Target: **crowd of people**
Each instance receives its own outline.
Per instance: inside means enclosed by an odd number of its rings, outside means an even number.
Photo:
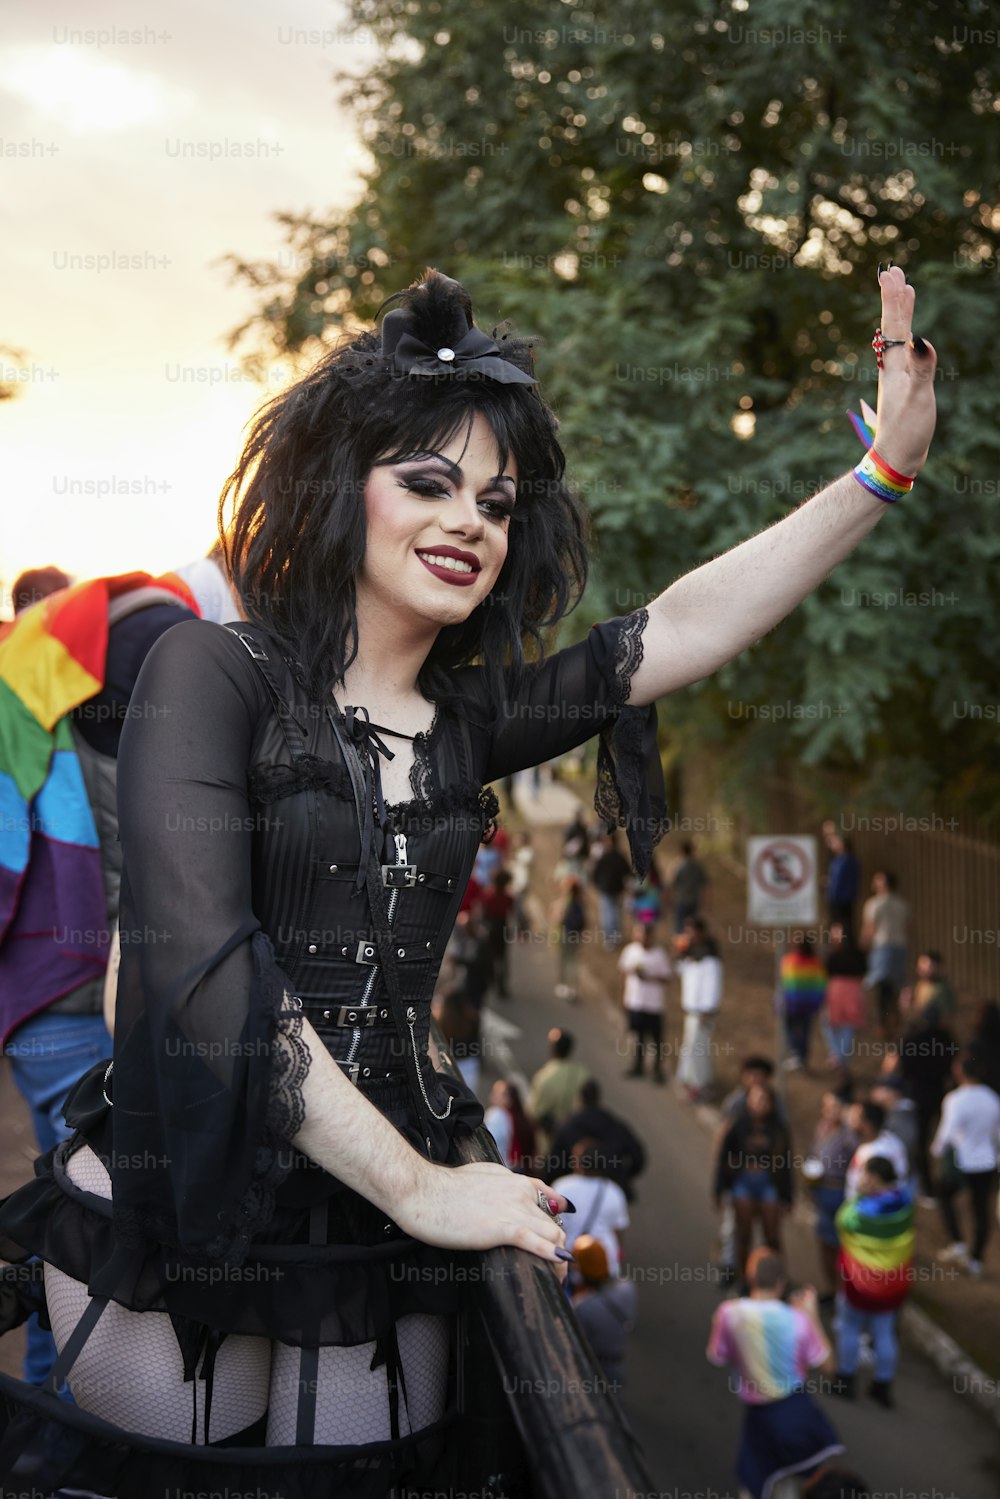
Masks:
[[[719,1212],[719,1276],[729,1290],[713,1322],[708,1355],[734,1369],[747,1414],[738,1472],[751,1493],[764,1473],[799,1471],[803,1492],[865,1492],[862,1481],[842,1466],[843,1444],[809,1389],[855,1401],[867,1369],[867,1395],[882,1409],[892,1409],[899,1352],[896,1322],[914,1279],[915,1207],[936,1207],[948,1234],[941,1261],[976,1278],[983,1273],[1000,1145],[1000,1005],[980,1004],[969,1039],[958,1043],[955,995],[940,952],[920,952],[909,985],[906,968],[908,912],[891,871],[877,871],[856,924],[860,871],[849,843],[828,827],[828,942],[821,948],[805,938],[790,945],[779,966],[785,1055],[746,1057],[737,1087],[721,1101],[711,1191]],[[694,1103],[714,1094],[713,1035],[722,1001],[723,963],[705,914],[710,880],[689,841],[666,872],[636,883],[618,839],[575,820],[564,832],[553,900],[535,887],[533,912],[558,950],[556,996],[572,1004],[578,999],[581,956],[589,942],[615,956],[628,1050],[625,1077],[669,1083],[668,998],[676,987],[683,1030],[672,1075],[681,1098]],[[634,1185],[646,1155],[630,1126],[601,1105],[600,1083],[575,1058],[572,1037],[561,1027],[549,1034],[550,1056],[533,1078],[526,1100],[508,1078],[494,1083],[487,1122],[508,1165],[539,1171],[578,1208],[566,1237],[574,1256],[569,1293],[608,1378],[622,1386],[624,1346],[638,1309],[623,1249]],[[508,940],[522,939],[532,922],[524,897],[532,888],[530,837],[520,834],[517,852],[521,917],[504,917],[493,892],[511,853],[496,850],[473,891],[467,923],[488,943],[497,919],[508,921]],[[817,1289],[792,1286],[784,1263],[784,1227],[797,1194],[810,1202],[820,1273]],[[787,1077],[819,1071],[828,1077],[811,1137],[794,1147]]]

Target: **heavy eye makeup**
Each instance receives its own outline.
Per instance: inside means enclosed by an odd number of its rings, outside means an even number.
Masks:
[[[450,497],[453,493],[452,485],[434,470],[402,471],[397,477],[397,485],[405,491],[427,498]],[[499,494],[495,497],[485,498],[478,502],[480,507],[489,518],[499,522],[510,519],[516,509],[514,497]]]

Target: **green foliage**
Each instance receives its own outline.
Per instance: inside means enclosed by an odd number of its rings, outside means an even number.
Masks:
[[[564,638],[600,617],[634,608],[690,568],[778,518],[861,456],[844,414],[877,394],[869,341],[877,319],[876,263],[894,258],[918,286],[918,327],[938,348],[940,425],[930,464],[912,494],[787,622],[708,683],[674,695],[663,719],[681,741],[693,723],[735,748],[744,767],[799,764],[850,777],[859,797],[905,787],[910,796],[945,796],[980,813],[1000,812],[1000,751],[994,647],[1000,615],[990,570],[1000,546],[993,510],[1000,472],[993,315],[1000,265],[998,52],[988,6],[976,0],[825,6],[798,0],[653,0],[586,8],[537,0],[507,8],[488,0],[353,0],[352,19],[383,42],[379,65],[343,87],[374,161],[360,203],[338,218],[282,216],[302,273],[232,262],[235,273],[261,289],[260,315],[236,333],[249,358],[277,350],[310,361],[337,335],[347,312],[369,319],[383,298],[433,264],[466,282],[483,325],[503,316],[539,337],[537,363],[547,397],[559,413],[571,473],[594,513],[598,549],[593,584]]]

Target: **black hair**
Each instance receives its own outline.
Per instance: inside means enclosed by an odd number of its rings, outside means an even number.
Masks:
[[[601,1094],[599,1082],[591,1077],[583,1083],[579,1090],[580,1101],[586,1107],[594,1107],[599,1103]]]
[[[741,1072],[748,1070],[755,1070],[763,1072],[768,1078],[774,1074],[774,1065],[770,1058],[759,1054],[754,1054],[744,1058],[740,1065]]]
[[[569,1057],[574,1047],[574,1037],[566,1031],[558,1030],[550,1041],[550,1048],[553,1058],[564,1059]]]
[[[863,1117],[872,1127],[876,1134],[881,1133],[885,1125],[886,1111],[882,1106],[868,1098],[859,1105]]]
[[[887,1186],[893,1185],[897,1180],[897,1173],[891,1161],[886,1157],[876,1155],[868,1158],[864,1163],[863,1169]]]
[[[265,405],[255,417],[243,454],[223,489],[218,510],[227,566],[248,618],[268,629],[304,667],[307,687],[317,700],[326,699],[357,654],[356,580],[366,549],[365,483],[373,466],[438,449],[482,414],[494,434],[503,467],[512,454],[517,464],[516,509],[510,524],[508,555],[493,590],[463,622],[442,627],[417,679],[423,695],[438,702],[456,694],[448,676],[455,667],[481,659],[491,700],[502,711],[505,683],[515,692],[528,657],[542,655],[542,632],[579,602],[587,577],[586,512],[564,482],[565,465],[554,416],[533,384],[504,383],[471,371],[431,378],[401,372],[374,330],[340,343],[307,375]],[[398,296],[413,335],[433,349],[459,342],[472,325],[471,300],[458,283],[432,270]],[[498,328],[493,335],[503,358],[530,374],[531,344]],[[230,503],[235,511],[229,528],[225,516]]]
[[[980,1056],[974,1050],[967,1050],[960,1056],[960,1064],[963,1075],[968,1079],[975,1082],[982,1082],[984,1070]]]

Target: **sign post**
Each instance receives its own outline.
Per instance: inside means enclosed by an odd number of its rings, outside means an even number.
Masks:
[[[816,838],[809,836],[754,836],[747,839],[747,924],[772,928],[775,953],[775,988],[774,992],[776,1081],[778,1094],[784,1098],[786,1041],[781,980],[781,961],[785,948],[787,928],[814,926],[818,919]]]

